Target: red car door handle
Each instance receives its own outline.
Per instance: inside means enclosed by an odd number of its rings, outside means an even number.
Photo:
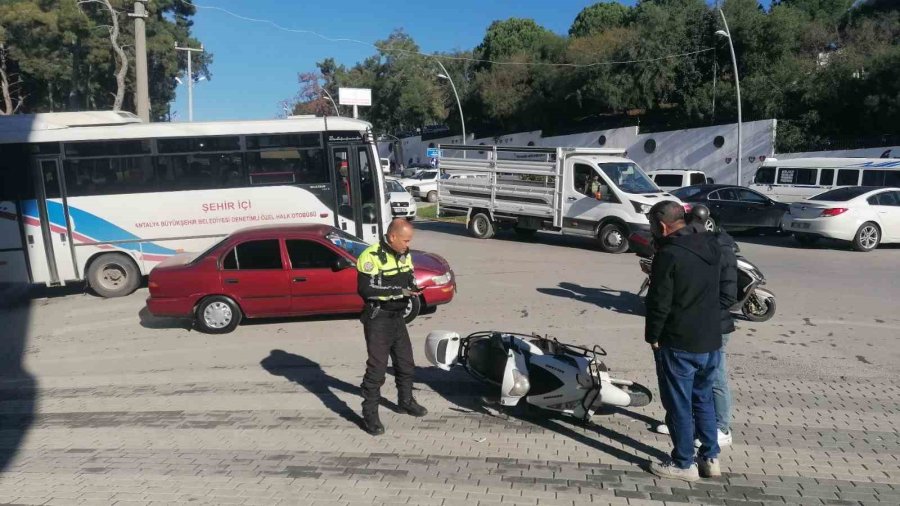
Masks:
[[[295,282],[303,282],[307,281],[307,278],[303,277],[297,277],[293,278],[294,283]]]
[[[224,283],[229,284],[238,284],[239,282],[239,280],[237,279],[229,278],[224,280]]]

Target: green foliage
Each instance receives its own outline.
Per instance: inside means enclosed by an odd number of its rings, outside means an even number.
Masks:
[[[727,39],[714,34],[724,28],[719,12],[704,0],[644,0],[631,7],[607,1],[588,6],[574,19],[567,38],[558,35],[529,19],[514,18],[492,22],[477,48],[440,55],[459,92],[468,129],[484,137],[505,132],[541,129],[550,135],[640,122],[643,128],[685,128],[732,122],[736,119],[735,75]],[[779,119],[779,151],[806,149],[834,138],[861,138],[900,133],[900,11],[895,1],[871,0],[854,4],[853,0],[782,0],[765,11],[756,0],[724,0],[721,4],[730,29],[738,63],[744,120]],[[318,64],[327,90],[335,94],[338,84],[373,88],[373,107],[360,111],[383,132],[407,131],[442,120],[457,132],[459,120],[455,101],[447,81],[436,78],[439,69],[432,58],[413,54],[419,48],[406,33],[396,32],[378,44],[379,53],[347,69],[328,58]],[[564,63],[578,66],[552,66],[545,63]]]
[[[10,92],[14,100],[21,101],[17,113],[77,110],[111,109],[116,89],[115,58],[109,39],[109,14],[96,3],[79,3],[75,0],[1,0],[0,5],[0,51],[6,55],[6,72],[9,76]],[[148,69],[152,119],[162,119],[168,116],[170,103],[175,97],[175,76],[184,75],[186,67],[186,56],[173,50],[175,43],[199,47],[199,42],[190,36],[194,7],[182,0],[155,0],[147,4],[149,13],[146,24]],[[133,2],[124,0],[110,0],[117,12],[120,31],[119,44],[125,49],[129,62],[129,72],[126,78],[126,96],[123,109],[134,111],[135,68],[134,63],[134,22],[126,13],[132,10]],[[211,53],[194,55],[193,68],[196,76],[210,77]]]
[[[569,35],[573,37],[582,37],[605,32],[615,28],[623,27],[631,21],[632,10],[628,7],[614,1],[608,2],[601,2],[587,7],[578,14],[569,30]]]

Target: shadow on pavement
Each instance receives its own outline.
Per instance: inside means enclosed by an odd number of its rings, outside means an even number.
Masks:
[[[276,376],[281,376],[301,386],[318,397],[323,405],[346,420],[362,428],[362,419],[360,415],[337,396],[333,391],[336,390],[356,396],[361,396],[359,387],[333,377],[327,374],[322,368],[320,364],[305,357],[276,349],[271,351],[269,356],[263,359],[259,364],[269,373]]]
[[[574,299],[594,304],[602,308],[625,314],[643,316],[645,308],[643,298],[634,293],[606,288],[593,288],[585,287],[575,283],[561,282],[557,288],[538,288],[537,291],[543,294]]]
[[[0,285],[0,320],[2,327],[0,334],[0,403],[0,468],[0,472],[6,470],[15,458],[34,420],[34,414],[37,397],[37,383],[24,367],[24,356],[28,342],[29,325],[31,316],[31,294],[28,285],[7,285]]]
[[[555,433],[626,462],[642,467],[647,466],[650,458],[665,460],[669,456],[664,452],[626,435],[592,422],[584,424],[573,418],[542,410],[529,406],[523,401],[514,408],[502,407],[496,401],[499,393],[497,388],[476,380],[459,367],[446,371],[433,367],[416,367],[415,378],[417,383],[426,385],[446,401],[456,406],[456,411],[480,414],[506,420],[514,419],[534,425],[547,431]],[[607,438],[648,457],[643,458],[623,449],[604,442],[599,438]],[[610,410],[607,414],[617,412]]]
[[[187,318],[181,318],[159,317],[152,315],[145,305],[139,312],[140,325],[145,328],[150,329],[177,329],[192,330],[193,326],[191,319]]]

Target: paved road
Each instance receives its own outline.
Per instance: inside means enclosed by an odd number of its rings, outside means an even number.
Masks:
[[[418,370],[417,398],[432,411],[423,421],[393,413],[394,386],[385,385],[387,435],[373,439],[358,429],[358,391],[364,359],[360,324],[353,317],[250,322],[228,336],[210,336],[191,331],[184,322],[152,318],[143,308],[146,289],[122,299],[103,300],[71,290],[2,311],[4,372],[0,397],[0,502],[27,504],[199,503],[218,504],[586,504],[700,503],[705,504],[900,504],[900,380],[898,248],[859,254],[844,250],[794,248],[789,239],[741,239],[744,253],[761,266],[778,298],[779,314],[769,323],[742,323],[729,348],[735,394],[735,445],[722,453],[725,478],[692,484],[657,479],[641,469],[649,458],[665,456],[670,442],[647,429],[663,413],[657,401],[645,408],[600,415],[587,427],[522,411],[499,413],[480,402],[488,392],[460,371],[446,373],[426,366],[421,343],[430,329],[537,331],[582,344],[602,344],[615,375],[654,385],[652,358],[642,339],[641,301],[634,295],[642,279],[634,256],[599,254],[588,242],[547,235],[525,244],[507,236],[484,242],[465,236],[461,225],[421,223],[416,246],[444,255],[456,269],[460,290],[454,302],[412,324]]]

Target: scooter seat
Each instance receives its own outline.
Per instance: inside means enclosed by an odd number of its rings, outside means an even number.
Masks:
[[[505,371],[508,356],[500,335],[494,334],[489,337],[479,338],[469,342],[467,358],[468,367],[488,380],[498,384],[502,383]]]

